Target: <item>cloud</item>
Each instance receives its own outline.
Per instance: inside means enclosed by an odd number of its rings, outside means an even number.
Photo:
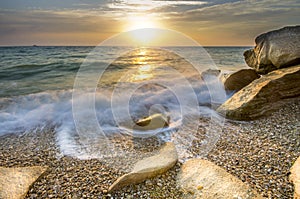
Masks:
[[[299,24],[300,18],[299,12],[300,8],[299,0],[289,0],[285,1],[275,0],[243,0],[245,1],[231,2],[225,2],[222,4],[217,4],[207,5],[204,7],[198,8],[181,13],[179,12],[165,13],[165,16],[168,16],[169,22],[174,28],[182,31],[195,37],[199,40],[209,40],[213,43],[213,39],[217,43],[225,45],[230,45],[230,42],[235,45],[239,42],[243,45],[247,45],[252,44],[256,35],[269,30],[279,28],[283,26]]]
[[[98,44],[101,40],[119,32],[120,30],[121,22],[109,16],[101,15],[96,11],[86,12],[86,10],[67,10],[63,11],[49,10],[33,10],[27,11],[2,10],[0,18],[0,45],[11,45],[19,42],[22,45],[26,45],[40,41],[40,43],[50,43],[50,41],[55,41],[55,45],[60,43],[64,45],[67,44],[74,44],[74,43],[82,45],[87,44]]]
[[[77,43],[91,43],[98,44],[100,40],[104,39],[123,30],[130,18],[143,16],[148,19],[156,21],[160,24],[164,24],[164,27],[177,30],[187,34],[197,40],[206,45],[247,45],[252,44],[256,35],[269,30],[279,28],[286,25],[293,25],[299,23],[300,19],[299,11],[300,7],[299,0],[216,0],[204,1],[186,0],[178,1],[146,0],[142,1],[134,0],[106,0],[102,1],[84,0],[68,0],[64,1],[56,0],[49,1],[43,0],[38,1],[32,0],[25,1],[21,0],[0,1],[0,45],[21,41],[33,42],[37,38],[43,41],[50,41]],[[49,36],[48,40],[44,38]]]

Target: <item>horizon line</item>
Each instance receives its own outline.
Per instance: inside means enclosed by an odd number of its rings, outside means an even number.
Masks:
[[[177,45],[159,46],[134,46],[118,45],[101,45],[98,47],[138,47],[143,48],[160,47],[254,47],[254,45]],[[0,47],[96,47],[99,45],[1,45],[0,43]]]

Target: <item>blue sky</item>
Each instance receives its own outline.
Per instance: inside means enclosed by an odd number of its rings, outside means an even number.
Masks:
[[[147,26],[172,29],[183,33],[193,38],[203,45],[253,45],[254,39],[258,34],[274,29],[289,25],[297,25],[300,20],[300,0],[243,0],[239,1],[231,0],[195,1],[189,0],[175,1],[149,0],[105,0],[101,1],[89,0],[0,0],[0,45],[30,45],[34,44],[43,45],[96,45],[107,38],[115,34],[135,28]]]

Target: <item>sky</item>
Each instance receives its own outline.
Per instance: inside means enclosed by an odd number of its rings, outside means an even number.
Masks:
[[[39,45],[97,45],[106,39],[122,32],[140,28],[161,28],[174,30],[182,33],[192,38],[204,46],[253,46],[255,37],[262,33],[285,26],[296,25],[300,23],[300,0],[209,0],[198,1],[192,0],[183,0],[179,1],[169,0],[165,1],[159,0],[63,0],[0,0],[0,46]]]

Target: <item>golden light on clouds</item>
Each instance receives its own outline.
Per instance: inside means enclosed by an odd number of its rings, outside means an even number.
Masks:
[[[103,1],[90,1],[84,4],[79,0],[74,3],[59,1],[13,0],[11,1],[0,1],[1,16],[0,19],[0,45],[31,45],[35,44],[40,45],[96,45],[117,34],[143,28],[152,28],[171,29],[186,34],[196,40],[202,45],[232,46],[253,45],[253,40],[257,35],[270,30],[280,28],[284,26],[299,24],[300,17],[299,12],[299,0],[290,0],[286,1],[274,0],[224,0],[220,1],[176,0],[131,0]],[[160,31],[158,41],[153,45],[187,45],[186,42],[180,41],[169,35],[164,35]],[[149,41],[151,33],[149,36],[137,36],[135,41]],[[117,44],[126,45],[135,44],[134,41],[126,42],[118,40]]]
[[[154,16],[150,15],[131,15],[127,17],[125,23],[124,31],[128,31],[137,29],[150,28],[163,28],[163,25],[160,23],[158,21]]]

